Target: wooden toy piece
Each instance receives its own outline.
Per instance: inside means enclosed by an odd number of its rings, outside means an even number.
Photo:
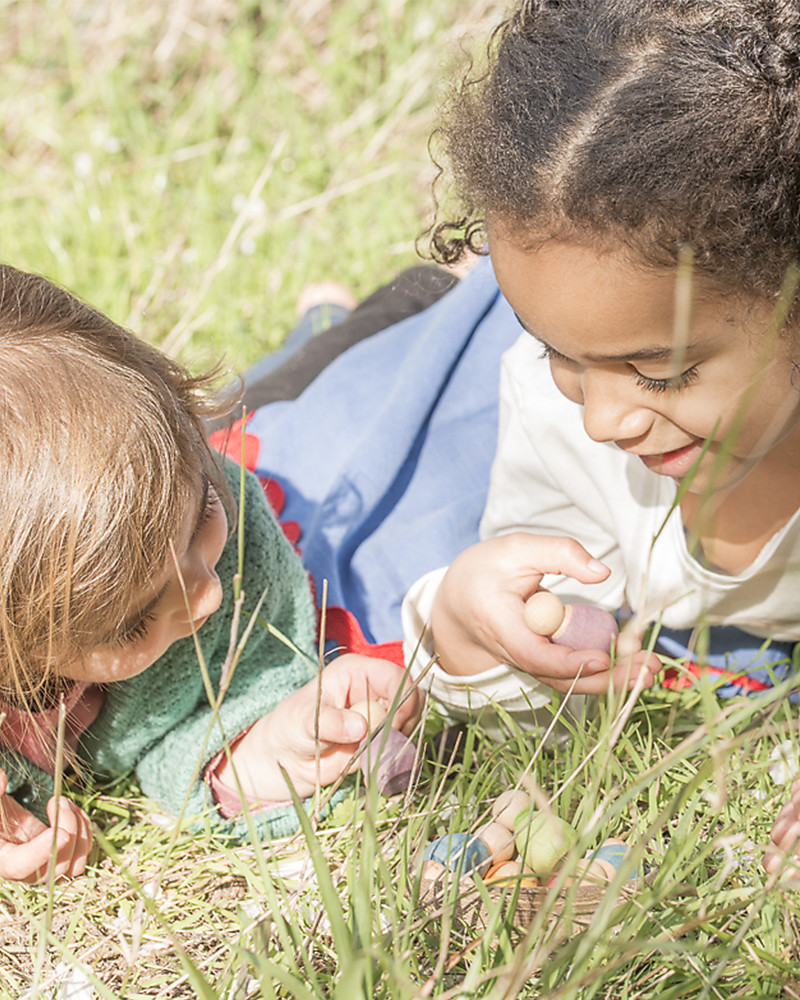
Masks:
[[[431,860],[447,867],[452,871],[460,870],[463,874],[474,871],[488,870],[489,864],[489,851],[485,843],[474,834],[460,833],[452,833],[439,838],[428,845],[423,853],[423,862]]]
[[[612,866],[605,862],[601,862],[587,857],[578,863],[574,872],[569,875],[563,882],[563,887],[567,888],[575,884],[590,885],[601,885],[609,883],[613,879],[615,872]],[[546,884],[552,887],[559,879],[559,874],[555,874]]]
[[[540,883],[538,878],[518,860],[505,862],[490,869],[484,877],[484,883],[489,884],[499,884],[511,886],[518,884],[522,887],[528,888],[537,887]]]
[[[613,879],[630,851],[630,847],[622,840],[615,838],[609,838],[597,849],[592,854],[592,859],[596,864],[605,866],[610,873],[609,880]],[[635,871],[627,881],[633,881],[640,877],[646,869]]]
[[[573,604],[563,605],[557,596],[548,591],[538,590],[524,604],[523,617],[528,628],[536,634],[548,637],[554,643],[578,650],[597,649],[609,652],[613,641],[618,633],[617,623],[611,614],[599,608],[585,604]]]
[[[512,859],[515,853],[514,833],[498,822],[490,822],[477,831],[477,836],[486,845],[493,864],[498,864]]]
[[[528,794],[520,790],[508,789],[498,797],[492,807],[491,813],[495,822],[500,824],[510,831],[514,831],[514,821],[522,812],[530,807],[531,801]]]
[[[516,847],[525,865],[539,877],[549,877],[556,869],[560,861],[578,837],[577,833],[568,823],[551,813],[539,812],[529,809],[520,815],[515,822],[516,838]]]
[[[422,861],[421,872],[422,879],[432,881],[442,879],[447,871],[447,867],[434,859],[426,859]]]
[[[384,719],[388,713],[385,707],[380,702],[364,700],[351,705],[350,710],[356,712],[361,715],[366,719],[370,731],[376,728]]]
[[[614,643],[615,656],[618,658],[630,656],[638,652],[642,648],[641,637],[635,631],[622,629],[618,635]]]
[[[608,838],[594,853],[594,858],[609,862],[616,870],[620,867],[624,859],[629,852],[629,847],[624,841],[614,838]]]
[[[362,754],[360,760],[360,767],[366,780],[377,780],[379,791],[386,796],[405,791],[411,782],[417,775],[421,765],[414,744],[398,730],[389,729],[372,737],[371,742],[369,734],[362,742],[362,747],[369,744]],[[350,710],[357,712],[366,719],[370,733],[383,722],[388,713],[386,708],[378,701],[361,701],[350,706]],[[375,751],[379,754],[377,762],[372,762]]]
[[[360,759],[360,766],[366,782],[376,782],[381,794],[389,796],[405,791],[418,776],[421,766],[421,762],[415,744],[399,730],[389,727],[371,737],[368,735],[362,743],[364,749]]]

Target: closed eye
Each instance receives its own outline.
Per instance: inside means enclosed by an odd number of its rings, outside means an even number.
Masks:
[[[678,375],[663,379],[655,378],[644,375],[631,365],[631,372],[636,380],[636,385],[650,392],[661,393],[672,391],[681,391],[696,381],[698,377],[698,366],[693,366]],[[557,351],[547,344],[541,343],[541,357],[551,361],[558,361],[564,363],[572,363],[570,359]]]
[[[657,379],[646,376],[634,369],[636,384],[647,391],[658,393],[672,391],[676,392],[684,389],[696,381],[698,377],[698,366],[693,366],[680,374],[666,379]]]
[[[117,635],[112,639],[112,644],[116,646],[122,646],[134,643],[143,638],[147,633],[148,627],[155,619],[155,615],[151,613],[145,615],[133,624]]]
[[[541,350],[540,358],[541,357],[550,361],[556,360],[564,362],[568,362],[571,360],[547,344],[540,342]]]
[[[197,526],[196,531],[211,519],[220,505],[221,501],[215,489],[209,484],[206,490],[203,507]]]

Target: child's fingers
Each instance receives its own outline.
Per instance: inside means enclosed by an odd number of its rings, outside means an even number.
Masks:
[[[564,575],[585,583],[598,583],[607,578],[610,572],[609,568],[590,554],[577,540],[563,536],[551,536],[535,535],[524,532],[517,532],[505,537],[513,547],[513,557],[518,567],[527,564],[533,574],[540,577],[544,574]]]
[[[45,827],[38,835],[22,843],[0,842],[0,877],[8,880],[34,884],[42,879],[46,871],[52,844],[52,829]]]
[[[392,719],[392,726],[405,730],[413,728],[421,712],[422,696],[413,687],[405,670],[397,664],[386,660],[355,654],[343,654],[326,667],[323,677],[323,697],[326,702],[341,707],[354,704],[360,701],[378,701],[388,710],[397,699],[399,703]]]
[[[71,854],[63,874],[69,877],[73,877],[82,874],[85,869],[88,858],[91,851],[93,839],[90,819],[80,808],[73,803],[69,804],[75,816],[76,824],[75,836],[71,843]]]
[[[572,682],[579,670],[584,677],[596,674],[607,674],[609,667],[609,656],[601,650],[575,651],[553,643],[545,637],[537,635],[527,628],[519,611],[515,608],[498,615],[492,632],[503,639],[499,652],[500,660],[518,668],[551,686],[563,681]]]
[[[76,875],[82,873],[91,848],[92,838],[90,821],[84,812],[74,803],[65,797],[60,797],[58,807],[58,831],[57,835],[58,851],[55,873],[56,877]],[[47,806],[48,817],[53,825],[56,816],[56,800],[52,797]]]
[[[800,868],[787,862],[786,855],[800,858],[800,778],[796,778],[791,787],[790,798],[781,808],[771,832],[771,843],[766,852],[763,861],[763,866],[771,874],[783,868],[794,877],[800,877]]]
[[[606,694],[610,688],[620,693],[629,690],[638,684],[643,688],[652,686],[656,674],[649,668],[650,662],[649,658],[636,657],[626,662],[616,662],[612,668],[607,662],[603,667],[600,651],[589,651],[583,656],[597,657],[586,662],[586,668],[579,659],[570,666],[571,676],[551,677],[537,670],[537,678],[560,693],[572,692],[578,694],[601,695]]]
[[[785,870],[793,877],[798,877],[800,870],[797,865],[793,865],[789,859],[793,857],[800,863],[800,856],[797,849],[800,845],[800,820],[787,827],[779,842],[773,840],[764,855],[763,864],[768,873],[772,874],[778,871]]]

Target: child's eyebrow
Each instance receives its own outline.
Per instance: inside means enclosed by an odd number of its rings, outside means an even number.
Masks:
[[[680,350],[676,347],[671,345],[667,346],[656,345],[631,352],[603,355],[588,353],[582,356],[588,361],[594,363],[654,362],[661,362],[671,360],[678,356],[684,356],[700,349],[700,345],[693,343],[688,343]],[[529,328],[515,312],[515,317],[524,331],[541,343],[548,346],[546,341],[537,333]]]
[[[679,355],[684,355],[698,349],[696,344],[688,344],[680,351],[674,346],[656,346],[645,348],[632,352],[624,352],[619,354],[603,355],[588,354],[584,355],[587,360],[593,362],[625,362],[644,361],[655,362],[671,360]]]

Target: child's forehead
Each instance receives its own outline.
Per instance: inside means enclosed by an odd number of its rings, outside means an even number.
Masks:
[[[490,230],[489,247],[499,285],[525,330],[554,347],[560,338],[572,336],[590,345],[593,338],[606,340],[605,354],[627,354],[632,339],[645,345],[641,350],[655,350],[671,343],[677,317],[689,323],[699,340],[726,337],[739,331],[765,331],[776,303],[725,289],[687,265],[655,268],[636,261],[625,247],[551,238],[532,244],[516,240],[506,232]]]

